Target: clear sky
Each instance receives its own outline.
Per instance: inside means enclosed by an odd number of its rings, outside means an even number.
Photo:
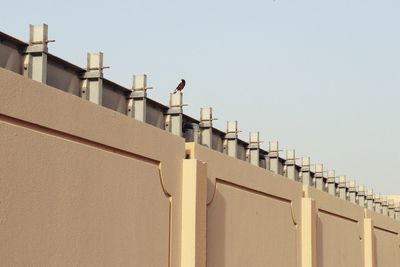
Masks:
[[[400,104],[400,0],[275,0],[247,1],[220,0],[184,1],[75,1],[27,1],[4,2],[1,7],[1,30],[22,40],[28,40],[28,24],[49,24],[49,38],[57,41],[50,44],[50,52],[80,66],[86,66],[86,52],[103,51],[105,64],[112,67],[105,71],[105,77],[131,88],[132,73],[148,73],[149,84],[156,89],[149,92],[151,98],[167,105],[169,92],[173,90],[182,77],[187,81],[183,99],[190,105],[184,109],[186,113],[198,119],[200,107],[213,107],[217,127],[225,131],[226,120],[238,120],[242,139],[247,140],[249,131],[260,131],[265,149],[269,140],[279,140],[282,149],[296,149],[297,156],[311,156],[312,163],[324,163],[325,169],[335,169],[337,175],[345,175],[384,194],[400,194]]]

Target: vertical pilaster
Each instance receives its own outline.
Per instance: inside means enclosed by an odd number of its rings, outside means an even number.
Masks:
[[[302,198],[301,205],[301,258],[302,262],[301,267],[316,267],[317,261],[316,252],[317,254],[316,239],[316,208],[315,201],[310,198]]]
[[[187,159],[183,161],[182,197],[182,224],[181,247],[181,266],[196,267],[206,267],[206,213],[207,187],[206,183],[207,179],[206,173],[206,164],[194,159]]]
[[[364,242],[364,266],[367,267],[373,267],[375,266],[374,262],[374,244],[373,227],[373,223],[372,219],[368,218],[365,218],[363,223],[364,225],[364,238],[363,236]]]

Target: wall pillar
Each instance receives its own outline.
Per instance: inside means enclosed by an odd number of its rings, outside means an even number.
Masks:
[[[206,222],[207,180],[206,164],[194,159],[184,159],[183,162],[182,200],[182,224],[181,247],[181,267],[206,267]]]
[[[373,239],[374,241],[373,228],[373,223],[372,219],[368,218],[365,218],[363,222],[364,224],[364,266],[367,267],[373,267],[375,266],[374,261],[374,247],[373,249],[374,244]]]
[[[316,205],[314,200],[310,198],[302,198],[301,205],[301,262],[302,260],[301,267],[317,267],[317,259],[316,255],[317,251],[316,244]]]

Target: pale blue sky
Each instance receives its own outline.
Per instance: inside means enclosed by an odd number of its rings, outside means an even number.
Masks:
[[[238,120],[243,139],[247,140],[249,131],[260,131],[266,149],[268,140],[279,140],[283,149],[295,148],[298,156],[311,156],[313,163],[324,163],[326,169],[335,169],[336,173],[372,187],[378,192],[400,194],[400,121],[400,0],[327,0],[201,1],[58,1],[11,1],[2,5],[1,30],[23,40],[28,40],[28,24],[49,23],[49,37],[57,42],[50,44],[50,52],[80,66],[85,66],[87,51],[103,51],[106,65],[112,66],[106,71],[106,77],[116,82],[130,87],[132,73],[148,73],[150,86],[156,87],[150,93],[150,98],[168,104],[168,95],[183,76],[187,81],[184,97],[189,106],[185,108],[185,113],[197,118],[201,107],[213,106],[218,128],[225,130],[226,120]]]

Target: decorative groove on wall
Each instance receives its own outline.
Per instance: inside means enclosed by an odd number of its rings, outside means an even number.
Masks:
[[[350,218],[349,218],[345,216],[340,215],[336,213],[335,213],[322,209],[317,210],[322,213],[336,217],[342,219],[355,223],[356,223],[360,222],[354,219]]]

